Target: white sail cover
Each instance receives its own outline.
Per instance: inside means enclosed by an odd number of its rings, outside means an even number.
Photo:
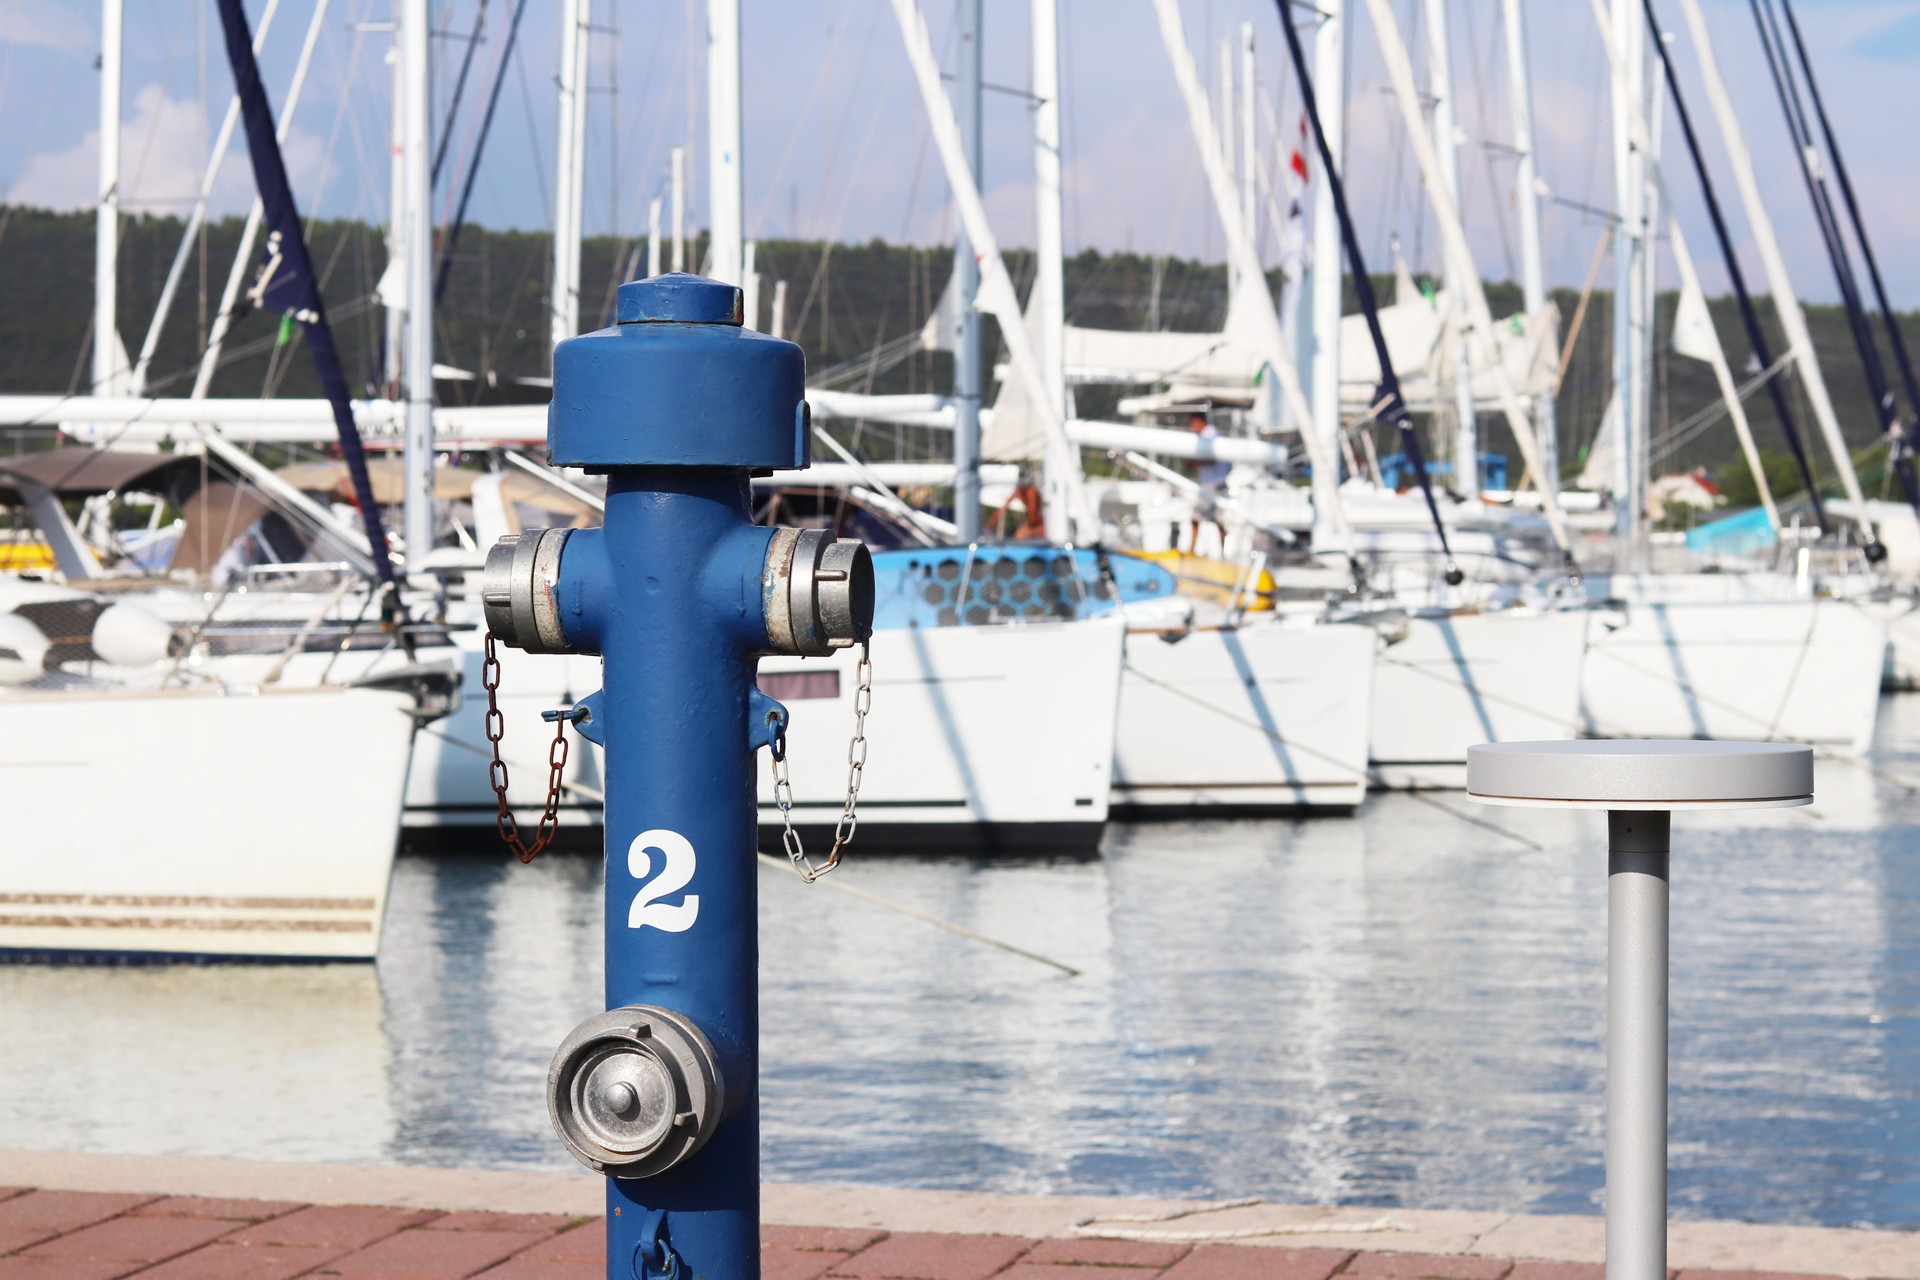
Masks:
[[[1069,382],[1166,387],[1170,401],[1208,400],[1252,405],[1264,363],[1256,344],[1236,331],[1231,319],[1221,332],[1141,332],[1065,326],[1065,366]],[[1379,320],[1409,408],[1417,413],[1453,406],[1451,383],[1458,343],[1450,340],[1452,299],[1442,290],[1430,299],[1416,293],[1379,309]],[[1551,392],[1556,367],[1559,310],[1550,302],[1533,315],[1518,313],[1498,322],[1495,338],[1510,383],[1526,397]],[[1381,372],[1364,315],[1349,315],[1341,320],[1342,407],[1349,416],[1365,412],[1374,402]],[[1491,369],[1478,369],[1473,376],[1475,404],[1491,411],[1499,408],[1497,380]]]

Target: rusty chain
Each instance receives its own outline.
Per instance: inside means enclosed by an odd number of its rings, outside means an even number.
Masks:
[[[857,805],[867,754],[865,724],[871,701],[872,664],[867,642],[863,641],[855,667],[856,690],[854,700],[855,724],[848,752],[847,792],[834,833],[834,841],[824,863],[817,867],[806,856],[803,843],[792,819],[793,798],[788,771],[785,726],[777,730],[771,748],[775,800],[783,822],[782,843],[788,858],[804,882],[811,884],[840,865],[843,850],[851,843],[858,828]]]
[[[508,769],[500,754],[500,744],[504,735],[504,718],[497,705],[500,669],[494,636],[489,632],[485,637],[482,683],[487,695],[485,734],[493,750],[488,778],[498,804],[496,826],[503,841],[522,863],[529,863],[550,845],[558,832],[557,810],[563,789],[563,774],[570,748],[566,733],[569,717],[563,715],[557,719],[555,738],[549,752],[549,782],[547,798],[531,845],[524,842],[508,800]]]

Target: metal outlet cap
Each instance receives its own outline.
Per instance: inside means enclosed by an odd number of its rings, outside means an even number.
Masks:
[[[875,582],[871,554],[861,541],[835,538],[823,530],[776,529],[769,545],[762,582],[767,631],[767,653],[822,657],[870,637],[875,600]]]
[[[570,651],[561,626],[556,595],[560,565],[569,530],[531,529],[501,538],[489,551],[482,576],[481,594],[487,630],[504,643],[534,653],[564,653]]]
[[[569,1151],[587,1167],[618,1178],[642,1178],[659,1174],[689,1158],[705,1144],[719,1123],[724,1100],[724,1085],[712,1045],[693,1023],[679,1013],[655,1006],[628,1006],[587,1019],[562,1042],[549,1069],[547,1096],[551,1123]]]
[[[1681,740],[1584,740],[1482,744],[1468,750],[1468,798],[1495,805],[1630,810],[1784,807],[1811,803],[1813,790],[1812,752],[1808,746],[1782,743]]]
[[[854,539],[836,539],[825,545],[816,574],[816,597],[821,629],[830,648],[842,648],[870,638],[875,604],[875,578],[871,555],[864,543]]]

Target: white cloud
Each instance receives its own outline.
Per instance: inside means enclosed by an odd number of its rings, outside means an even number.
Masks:
[[[209,137],[196,102],[166,97],[160,86],[149,84],[135,92],[132,111],[122,124],[121,198],[123,210],[184,215],[197,195],[204,168]],[[96,127],[64,149],[31,156],[6,198],[8,202],[57,209],[84,208],[95,203],[100,135]],[[238,129],[212,193],[212,215],[244,212],[254,195],[254,186],[243,131]],[[295,129],[283,148],[289,172],[296,176],[296,196],[327,182],[335,168],[324,163],[321,139]]]
[[[95,47],[99,38],[99,28],[85,6],[77,6],[66,0],[37,4],[14,0],[9,5],[5,23],[4,38],[12,44],[63,50],[79,50]]]

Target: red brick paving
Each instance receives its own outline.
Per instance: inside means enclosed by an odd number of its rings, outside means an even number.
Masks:
[[[1190,1251],[1191,1245],[1086,1238],[1082,1239],[1050,1239],[1042,1241],[1021,1261],[1038,1264],[1087,1264],[1122,1267],[1163,1269],[1178,1261]]]
[[[821,1250],[799,1249],[763,1241],[760,1263],[762,1280],[817,1280],[849,1257],[846,1253]]]
[[[101,1222],[48,1240],[25,1251],[23,1256],[94,1260],[154,1264],[195,1249],[234,1229],[232,1223],[188,1218],[143,1218],[127,1216]]]
[[[511,1232],[406,1230],[379,1240],[362,1249],[326,1264],[328,1274],[354,1278],[405,1278],[409,1280],[463,1280],[508,1259],[544,1238],[547,1233]]]
[[[365,1206],[307,1206],[288,1202],[49,1191],[0,1187],[0,1280],[296,1280],[301,1277],[336,1277],[343,1280],[602,1280],[605,1274],[603,1225],[557,1215],[427,1211]],[[762,1229],[762,1280],[1510,1280],[1604,1280],[1604,1267],[1592,1264],[1322,1249],[1017,1237],[775,1225]],[[1688,1269],[1672,1280],[1837,1280],[1833,1277]]]
[[[1506,1280],[1605,1280],[1605,1264],[1593,1264],[1558,1261],[1520,1260],[1513,1267]]]
[[[143,1217],[153,1216],[222,1219],[246,1223],[253,1223],[279,1217],[305,1207],[301,1203],[198,1197],[174,1196],[156,1200],[130,1211],[134,1216]]]
[[[986,1280],[997,1275],[1032,1248],[1037,1241],[1017,1237],[936,1233],[894,1233],[835,1267],[830,1274],[860,1280]]]
[[[159,1198],[145,1195],[119,1195],[38,1190],[0,1202],[0,1256],[13,1253],[39,1242],[113,1217]]]
[[[1327,1280],[1355,1255],[1350,1251],[1333,1249],[1283,1249],[1229,1245],[1201,1245],[1164,1273],[1166,1280]]]
[[[1492,1258],[1396,1253],[1365,1253],[1356,1257],[1343,1274],[1371,1280],[1500,1280],[1513,1265],[1510,1260]]]

